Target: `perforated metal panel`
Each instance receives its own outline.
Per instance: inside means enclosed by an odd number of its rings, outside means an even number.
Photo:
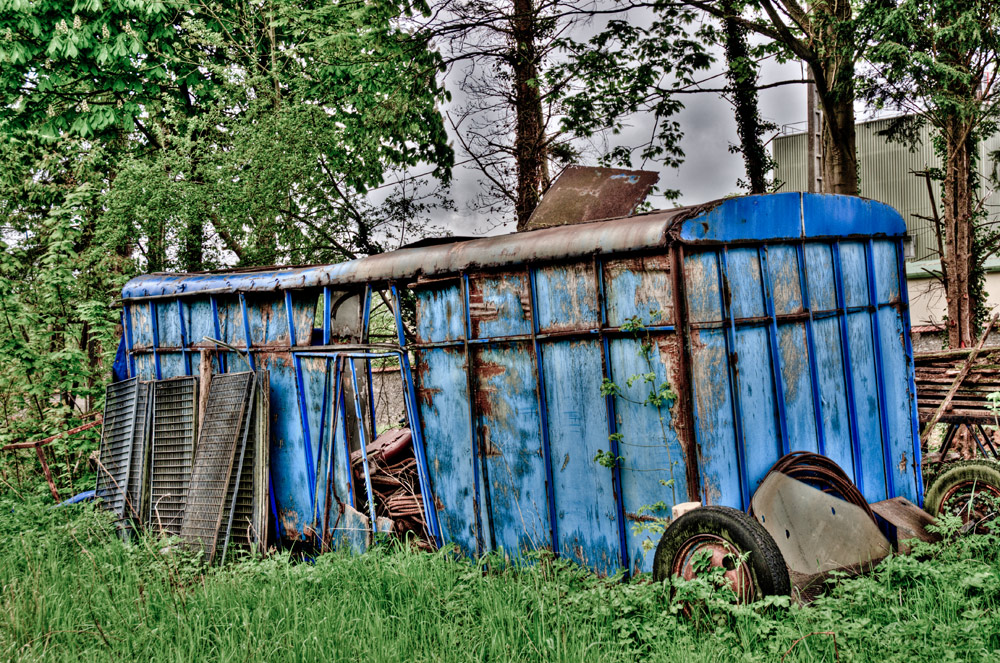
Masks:
[[[218,536],[224,513],[228,517],[225,500],[232,479],[241,431],[248,408],[253,382],[253,372],[213,375],[194,459],[180,534],[190,546],[202,548],[209,562],[214,558]]]
[[[152,426],[152,452],[150,464],[150,498],[149,521],[152,529],[179,536],[194,454],[198,389],[198,378],[186,377],[157,382],[154,386]]]
[[[112,384],[107,387],[101,440],[99,450],[99,461],[96,494],[102,501],[104,507],[117,515],[119,524],[128,513],[129,505],[127,500],[131,455],[135,424],[137,400],[136,396],[137,378]]]

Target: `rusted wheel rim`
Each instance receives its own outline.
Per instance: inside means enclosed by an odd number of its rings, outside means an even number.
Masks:
[[[740,551],[729,542],[719,536],[710,534],[701,534],[687,540],[674,557],[671,568],[672,574],[690,580],[697,576],[693,561],[696,555],[708,551],[711,568],[725,568],[724,576],[730,587],[742,603],[753,600],[754,593],[754,584],[748,563],[738,564]]]
[[[997,529],[992,524],[996,516],[995,504],[1000,504],[1000,489],[982,481],[970,480],[958,483],[950,488],[942,498],[938,510],[938,515],[948,514],[959,516],[964,524],[975,523],[975,532],[980,533]]]

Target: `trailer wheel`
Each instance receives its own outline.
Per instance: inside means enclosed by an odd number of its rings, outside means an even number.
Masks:
[[[765,529],[751,517],[739,510],[720,506],[708,506],[695,509],[682,515],[667,528],[657,547],[653,564],[653,578],[660,581],[675,575],[691,580],[697,573],[694,564],[696,554],[708,554],[712,567],[725,567],[725,576],[741,602],[751,602],[769,595],[786,595],[790,593],[790,582],[787,568],[778,547]],[[737,564],[738,557],[746,553],[750,553],[743,564]]]
[[[943,467],[941,472],[933,480],[925,493],[924,508],[929,514],[936,516],[947,514],[959,516],[966,527],[965,531],[973,530],[977,533],[984,533],[998,530],[995,520],[1000,513],[1000,464],[983,460],[952,462]]]

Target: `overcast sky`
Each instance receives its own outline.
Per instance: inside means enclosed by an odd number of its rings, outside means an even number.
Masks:
[[[684,131],[682,146],[686,155],[684,163],[679,169],[662,168],[659,186],[663,189],[677,189],[682,193],[678,204],[697,204],[737,192],[737,178],[745,177],[741,155],[729,153],[728,145],[737,142],[736,129],[732,106],[716,92],[684,96],[686,109],[677,117]],[[493,234],[513,231],[513,221],[505,227],[488,229],[485,220],[469,209],[468,203],[478,190],[477,172],[457,165],[451,192],[458,209],[440,219],[456,235]],[[780,126],[804,122],[806,111],[805,85],[788,85],[760,91],[760,115]],[[798,63],[778,64],[766,61],[762,67],[761,84],[780,80],[801,79],[802,69]],[[624,135],[623,143],[638,143],[650,134],[651,127],[641,119],[633,123],[630,132]],[[650,198],[655,208],[671,207],[675,204],[661,195]],[[720,58],[711,71],[705,72],[703,78],[722,72],[724,63]],[[726,79],[719,77],[705,84],[715,88],[723,86]],[[648,164],[644,169],[653,170],[655,165]],[[800,124],[794,128],[801,131],[805,124]],[[457,154],[455,159],[462,161],[463,155]]]

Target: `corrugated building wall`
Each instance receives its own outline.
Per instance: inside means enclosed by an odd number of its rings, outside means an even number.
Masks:
[[[938,259],[933,223],[915,216],[932,216],[932,210],[924,178],[916,176],[912,172],[940,166],[940,160],[934,152],[932,128],[925,126],[921,128],[919,144],[912,152],[907,145],[889,141],[878,133],[888,128],[891,118],[863,122],[857,125],[857,149],[860,171],[861,195],[888,204],[896,209],[905,218],[908,233],[913,241],[913,260]],[[793,133],[779,136],[773,141],[773,155],[776,162],[775,179],[783,184],[778,191],[807,191],[807,142],[805,133]],[[995,135],[980,143],[979,150],[980,171],[988,177],[994,166],[990,153],[1000,149],[1000,135]],[[986,202],[985,208],[995,217],[1000,217],[1000,193],[992,193]],[[940,213],[941,207],[941,188],[936,182],[933,186],[935,199]],[[993,188],[986,177],[982,177],[982,192],[989,193]]]

